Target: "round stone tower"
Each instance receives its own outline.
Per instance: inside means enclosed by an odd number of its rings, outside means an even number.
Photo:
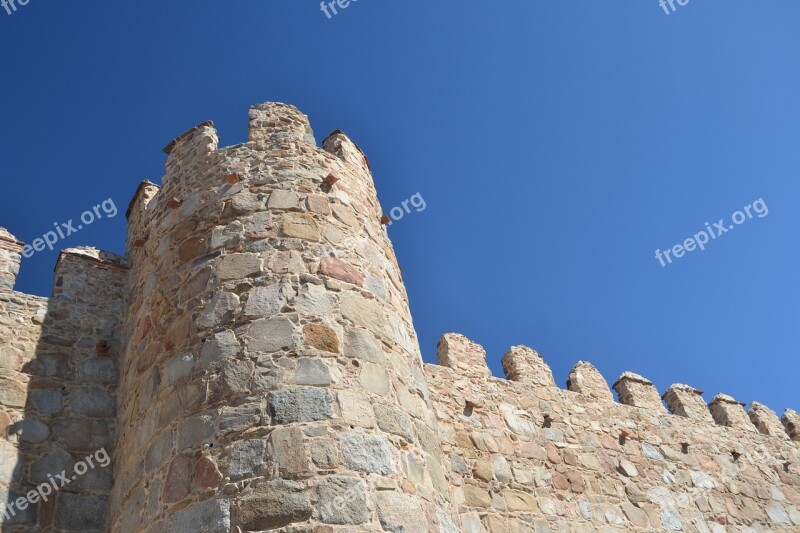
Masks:
[[[129,209],[128,253],[131,266],[122,370],[111,524],[113,531],[349,531],[455,532],[446,479],[447,467],[438,444],[436,422],[421,367],[422,362],[397,261],[380,219],[382,214],[366,157],[342,132],[333,132],[318,149],[307,117],[289,105],[269,103],[250,108],[249,142],[220,150],[214,126],[207,122],[170,142],[162,189],[147,181],[141,185]]]

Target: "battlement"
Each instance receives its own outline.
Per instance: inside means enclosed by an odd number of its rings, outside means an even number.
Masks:
[[[638,374],[625,371],[612,386],[618,395],[620,404],[644,410],[655,416],[666,414],[668,406],[670,414],[705,424],[729,427],[783,439],[797,438],[797,419],[797,412],[787,409],[782,422],[772,410],[762,404],[754,401],[749,411],[745,411],[744,405],[726,394],[719,394],[708,404],[702,399],[703,391],[684,384],[672,384],[661,397],[654,383]],[[459,375],[494,379],[486,362],[486,352],[483,347],[460,334],[449,333],[442,336],[438,346],[439,366],[449,368]],[[506,380],[526,386],[557,388],[549,366],[538,352],[526,346],[514,346],[501,358]],[[580,361],[570,371],[566,390],[580,394],[590,401],[613,402],[614,398],[605,379],[590,362]]]

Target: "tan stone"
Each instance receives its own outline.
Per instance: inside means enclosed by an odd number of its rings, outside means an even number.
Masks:
[[[534,497],[532,495],[522,492],[511,490],[507,490],[502,492],[506,505],[509,511],[538,512],[539,508]]]
[[[303,214],[292,214],[285,217],[281,226],[281,230],[284,237],[295,238],[311,241],[320,241],[320,233],[319,228],[314,220],[311,216]]]
[[[473,485],[466,485],[463,487],[464,501],[464,505],[471,507],[490,508],[492,505],[492,500],[489,492]]]

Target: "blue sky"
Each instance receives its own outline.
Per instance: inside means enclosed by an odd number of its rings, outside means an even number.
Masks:
[[[607,2],[360,0],[329,21],[314,0],[55,2],[33,0],[10,17],[0,10],[2,125],[0,132],[0,224],[27,242],[110,197],[121,211],[117,217],[98,221],[60,243],[62,247],[90,245],[117,252],[124,251],[124,210],[141,179],[161,180],[166,142],[195,124],[213,118],[225,146],[245,140],[247,106],[264,101],[287,101],[310,115],[318,140],[337,127],[347,132],[370,156],[382,204],[387,210],[419,191],[428,205],[425,211],[408,215],[390,228],[404,274],[425,360],[434,362],[436,341],[443,332],[458,331],[485,345],[494,374],[502,376],[499,359],[512,344],[527,344],[542,352],[562,387],[571,366],[580,359],[592,361],[611,383],[626,369],[653,379],[662,393],[672,382],[687,383],[706,391],[706,400],[723,391],[744,402],[759,400],[781,413],[786,406],[800,409],[798,239],[796,214],[800,185],[800,61],[799,4],[793,0],[711,2],[694,0],[667,16],[655,0]],[[663,269],[654,250],[667,249],[760,198],[769,206],[768,217],[756,217]],[[48,295],[57,253],[45,251],[25,260],[17,289]]]

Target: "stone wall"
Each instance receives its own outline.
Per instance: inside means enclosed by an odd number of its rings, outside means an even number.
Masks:
[[[673,414],[668,414],[652,382],[626,371],[615,386],[625,404],[616,403],[604,378],[590,363],[579,362],[571,372],[567,391],[555,387],[548,367],[534,350],[514,346],[502,360],[509,380],[489,376],[481,347],[460,335],[447,334],[440,343],[440,365],[426,365],[425,370],[439,423],[439,439],[451,471],[448,476],[453,503],[458,507],[461,532],[605,532],[618,531],[757,532],[800,531],[800,449],[787,432],[795,413],[787,410],[786,428],[772,411],[755,401],[748,415],[740,404],[728,396],[719,395],[709,408],[701,398],[702,392],[685,385],[673,385],[664,396]],[[453,351],[468,354],[459,360],[452,357]],[[442,354],[441,346],[449,346],[448,354]]]
[[[112,455],[116,410],[117,355],[119,351],[126,267],[123,259],[94,249],[72,249],[63,251],[57,264],[52,295],[49,299],[12,292],[13,284],[0,291],[0,523],[4,532],[73,531],[107,531],[108,499],[112,483],[111,469],[98,466],[75,478],[45,502],[40,500],[21,511],[16,503],[14,513],[3,516],[6,505],[16,501],[37,486],[65,471],[69,478],[75,463],[101,449]]]
[[[367,158],[340,130],[317,146],[308,118],[290,105],[262,104],[249,109],[249,142],[221,149],[211,122],[197,126],[169,143],[162,186],[143,181],[129,206],[126,259],[90,249],[64,250],[58,262],[51,299],[13,292],[23,244],[0,228],[0,501],[8,502],[101,447],[114,457],[112,467],[92,470],[48,500],[0,521],[4,532],[74,531],[239,533],[261,531],[295,533],[391,532],[396,533],[612,532],[616,531],[759,532],[800,530],[800,415],[788,409],[781,420],[771,409],[754,401],[748,412],[734,398],[720,393],[707,406],[702,391],[684,384],[671,385],[661,397],[652,381],[627,371],[611,387],[590,362],[575,364],[565,390],[558,388],[544,358],[532,348],[514,345],[501,360],[507,379],[492,377],[483,347],[458,334],[444,334],[438,345],[438,365],[423,365],[400,271],[385,229]]]

